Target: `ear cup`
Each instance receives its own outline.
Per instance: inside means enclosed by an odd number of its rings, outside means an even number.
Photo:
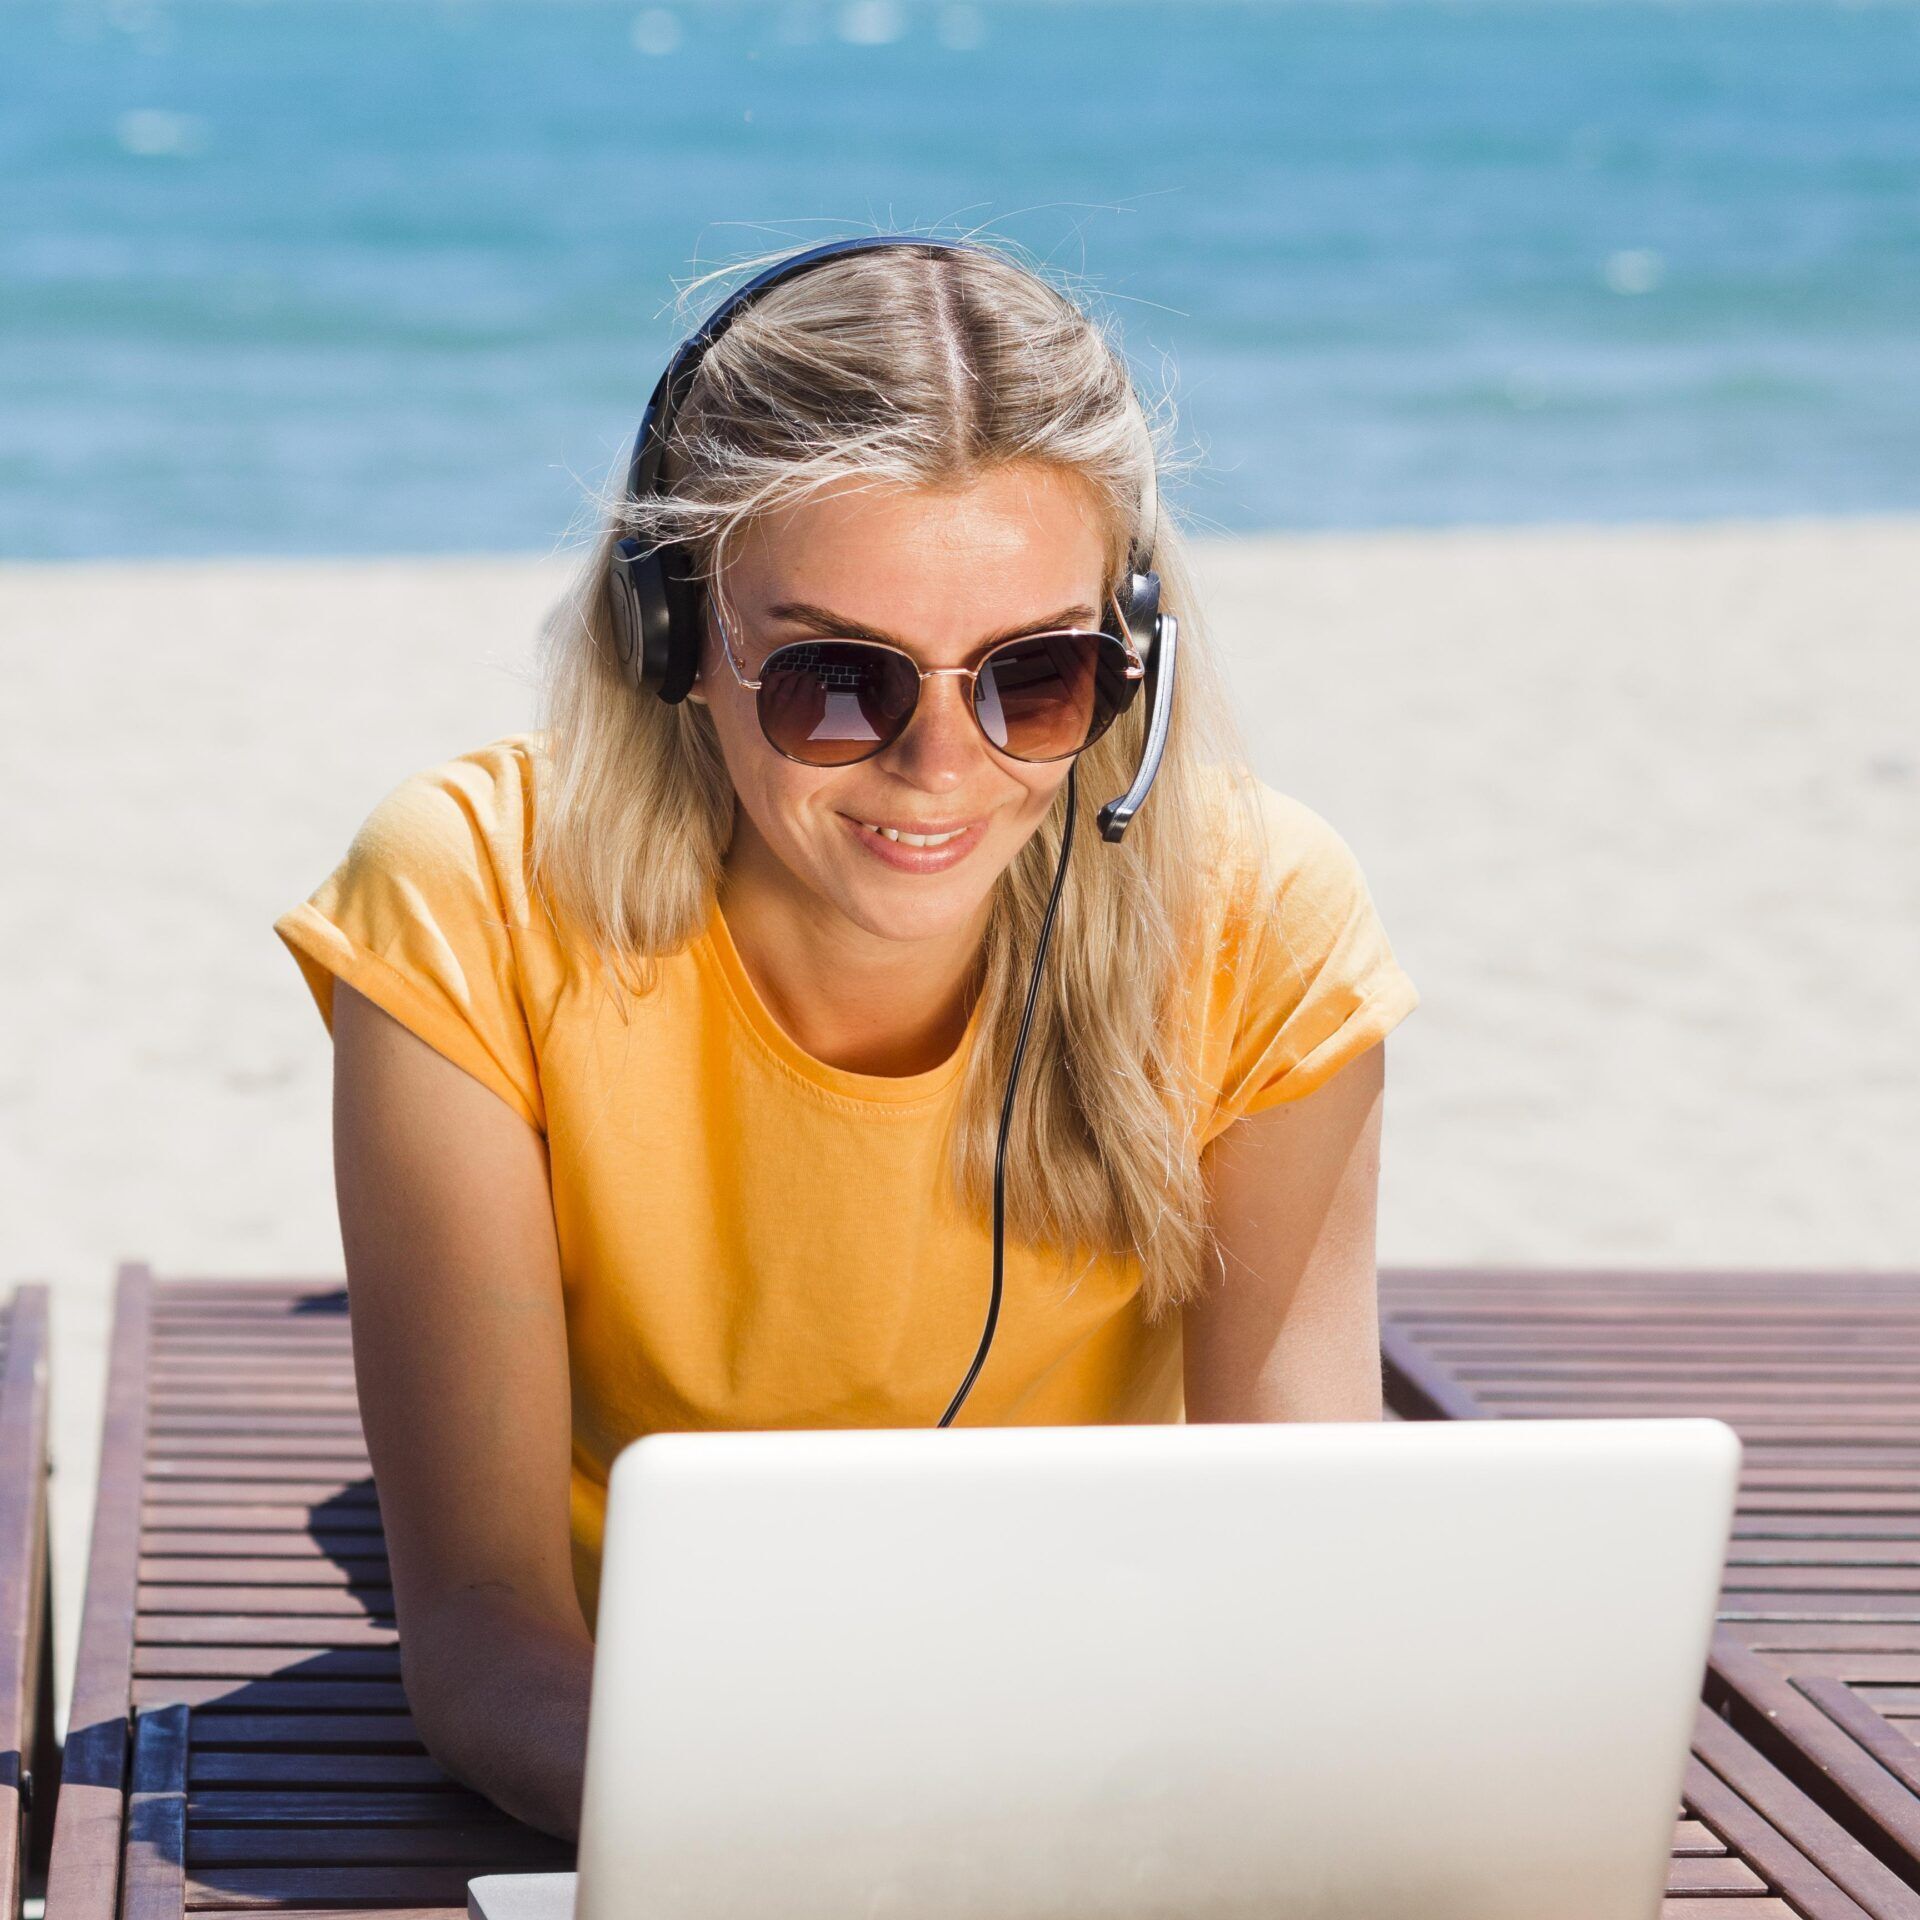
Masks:
[[[624,538],[617,542],[611,558],[606,584],[606,604],[617,660],[624,677],[637,690],[645,690],[642,675],[643,648],[641,607],[644,593],[635,576],[639,570],[651,564],[651,558],[634,539]]]
[[[1159,624],[1160,581],[1157,572],[1130,571],[1110,599],[1103,630],[1119,641],[1128,642],[1147,670],[1150,686]],[[1130,682],[1127,704],[1130,708],[1142,682]]]
[[[1133,646],[1143,662],[1150,665],[1157,631],[1161,584],[1157,572],[1130,572],[1126,591],[1120,597]]]
[[[702,592],[689,555],[677,546],[650,550],[631,537],[616,542],[608,574],[607,604],[618,659],[631,685],[639,692],[653,691],[670,704],[684,700],[698,671]]]
[[[661,699],[673,704],[685,700],[699,671],[703,632],[704,600],[703,587],[694,572],[692,556],[681,546],[662,548],[659,558],[661,614],[657,655],[649,653],[649,668],[658,660],[657,690]]]

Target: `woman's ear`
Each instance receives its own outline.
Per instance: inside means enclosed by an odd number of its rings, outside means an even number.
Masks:
[[[709,614],[709,595],[702,588],[697,595],[694,618],[699,638],[700,661],[697,665],[686,699],[702,705],[709,704],[706,695],[698,690],[704,679],[705,663],[715,639]]]

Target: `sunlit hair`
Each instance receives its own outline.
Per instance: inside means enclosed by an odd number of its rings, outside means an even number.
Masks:
[[[709,350],[675,422],[665,498],[624,501],[624,461],[601,506],[604,521],[573,589],[548,621],[541,717],[548,760],[532,855],[535,881],[553,911],[585,937],[617,992],[649,991],[661,957],[683,950],[706,927],[733,827],[735,794],[707,707],[636,696],[619,667],[602,592],[611,546],[622,535],[687,546],[709,591],[752,522],[849,481],[890,489],[950,488],[1018,462],[1068,471],[1089,485],[1107,529],[1107,583],[1119,583],[1139,520],[1148,461],[1166,462],[1171,406],[1145,412],[1106,326],[998,245],[954,254],[881,249],[822,264],[758,297]],[[1075,846],[1028,1042],[1006,1162],[1008,1243],[1057,1250],[1070,1273],[1099,1253],[1139,1258],[1145,1311],[1156,1317],[1200,1289],[1216,1269],[1198,1141],[1204,1115],[1191,1017],[1210,977],[1202,944],[1212,892],[1265,853],[1243,747],[1212,659],[1182,536],[1163,506],[1153,548],[1164,608],[1180,617],[1178,697],[1159,779],[1118,847],[1099,838],[1096,810],[1130,785],[1148,718],[1144,696],[1079,761]],[[1000,1108],[1063,830],[1066,788],[994,887],[979,975],[984,1004],[951,1138],[951,1167],[962,1204],[988,1220]]]

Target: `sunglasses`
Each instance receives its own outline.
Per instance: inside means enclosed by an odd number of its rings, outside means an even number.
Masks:
[[[864,640],[815,639],[785,644],[772,650],[755,679],[746,678],[734,656],[731,638],[715,610],[724,652],[740,687],[755,693],[759,723],[768,742],[787,759],[819,768],[856,764],[882,752],[906,733],[926,680],[944,675],[964,680],[973,721],[989,744],[1010,758],[1033,764],[1069,758],[1092,746],[1130,704],[1146,669],[1132,647],[1106,632],[1061,629],[1021,637],[994,647],[976,666],[925,669],[898,647]]]

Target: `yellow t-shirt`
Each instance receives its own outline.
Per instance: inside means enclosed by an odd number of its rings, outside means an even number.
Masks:
[[[976,1351],[991,1278],[991,1219],[966,1218],[953,1195],[944,1140],[975,1026],[945,1064],[904,1078],[851,1073],[813,1059],[774,1022],[747,976],[717,903],[701,937],[664,963],[656,990],[616,1001],[589,955],[566,950],[531,894],[528,864],[542,766],[538,735],[508,737],[408,779],[376,807],[325,884],[276,922],[331,1029],[334,978],[344,980],[492,1090],[546,1138],[568,1327],[573,1419],[572,1529],[576,1584],[593,1620],[608,1471],[623,1445],[652,1430],[933,1424]],[[1205,996],[1205,1084],[1218,1091],[1202,1137],[1212,1139],[1236,1118],[1309,1093],[1390,1031],[1416,1004],[1345,842],[1307,807],[1263,787],[1262,800],[1276,846],[1278,939],[1255,944],[1216,939],[1194,979]],[[966,1424],[1158,1423],[1183,1418],[1179,1316],[1149,1326],[1138,1307],[1138,1260],[1105,1259],[1064,1287],[1055,1257],[1008,1242],[1002,1319],[990,1357],[961,1417]]]

